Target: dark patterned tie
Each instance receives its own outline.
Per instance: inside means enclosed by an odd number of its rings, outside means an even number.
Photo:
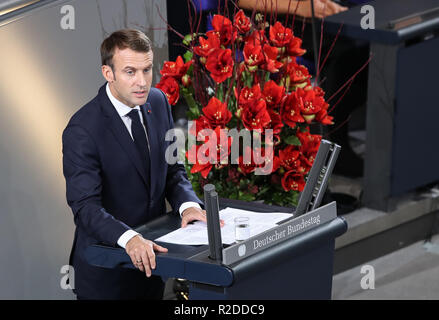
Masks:
[[[146,170],[147,177],[150,178],[150,156],[147,139],[146,135],[145,130],[140,120],[139,110],[134,109],[127,114],[132,119],[131,126],[131,130],[134,140],[135,144]]]

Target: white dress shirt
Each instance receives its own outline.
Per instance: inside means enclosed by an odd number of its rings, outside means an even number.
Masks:
[[[108,82],[105,89],[109,99],[115,108],[125,125],[133,140],[134,140],[131,130],[131,119],[128,115],[133,109],[116,99],[112,94],[109,87]],[[128,241],[133,237],[140,234],[133,230],[127,230],[117,241],[118,245],[125,248]],[[180,206],[179,210],[180,216],[186,208],[195,207],[201,209],[198,203],[194,202],[185,202]],[[140,119],[142,124],[144,128],[148,143],[148,148],[150,149],[149,141],[147,133],[145,126],[143,122],[143,118],[139,112]],[[136,109],[140,112],[140,106],[135,106],[134,109]]]

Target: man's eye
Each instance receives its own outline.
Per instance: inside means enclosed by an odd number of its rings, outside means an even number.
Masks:
[[[151,71],[152,69],[153,68],[148,68],[143,71],[146,73],[147,73]]]
[[[133,75],[134,73],[134,72],[130,70],[126,71],[128,73],[126,74]]]

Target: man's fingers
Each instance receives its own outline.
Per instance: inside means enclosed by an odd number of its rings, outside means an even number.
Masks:
[[[144,269],[143,264],[142,256],[140,254],[136,254],[132,257],[134,257],[134,261],[133,262],[134,266],[138,268],[139,270],[143,272]]]
[[[145,250],[142,254],[142,257],[143,265],[145,269],[146,276],[149,277],[151,276],[151,270],[149,254]],[[155,260],[155,257],[154,258]]]
[[[147,248],[147,252],[146,252],[148,256],[149,260],[149,264],[151,268],[151,269],[155,269],[156,265],[155,257],[155,253],[153,249],[153,243],[151,242],[149,247]]]
[[[153,242],[153,247],[154,251],[163,252],[168,252],[168,249],[157,244]]]
[[[329,1],[327,5],[328,5],[329,9],[331,10],[331,14],[336,14],[343,11],[345,11],[349,8],[341,6],[334,2],[330,1]]]

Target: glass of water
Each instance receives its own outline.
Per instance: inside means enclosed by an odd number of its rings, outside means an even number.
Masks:
[[[238,242],[243,241],[249,238],[250,236],[250,228],[249,217],[237,217],[234,219],[235,227],[235,240]]]

